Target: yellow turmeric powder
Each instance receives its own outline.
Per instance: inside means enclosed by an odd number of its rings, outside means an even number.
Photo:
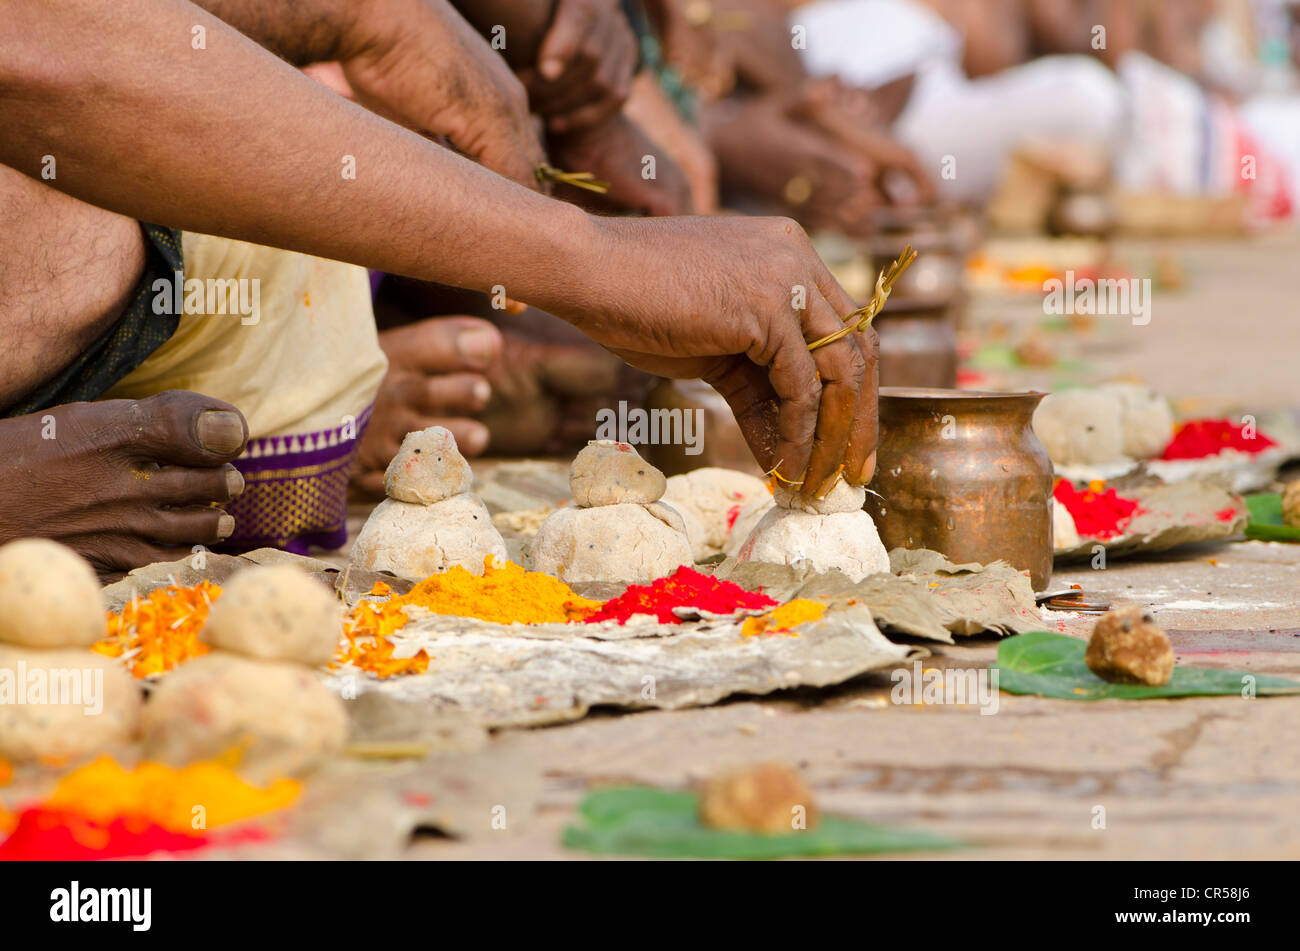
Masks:
[[[302,791],[300,782],[281,778],[263,789],[245,782],[231,767],[217,761],[201,761],[179,769],[146,760],[129,771],[105,755],[63,776],[44,806],[49,809],[70,811],[105,824],[120,816],[147,820],[172,832],[194,834],[195,807],[202,807],[204,828],[215,828],[292,805]]]
[[[386,615],[394,615],[399,607],[418,606],[437,614],[470,617],[502,624],[563,623],[580,620],[600,608],[601,602],[582,598],[567,585],[552,576],[539,572],[529,572],[510,561],[500,568],[488,561],[483,576],[474,575],[458,565],[418,583],[408,594],[389,599],[384,606]],[[401,628],[404,618],[393,629]]]
[[[765,634],[787,634],[793,636],[799,636],[792,629],[803,623],[822,618],[827,608],[823,603],[809,599],[794,599],[764,614],[746,618],[742,626],[742,635],[747,637]]]
[[[488,558],[483,576],[475,576],[459,565],[425,579],[405,595],[393,596],[386,601],[362,600],[350,614],[345,624],[347,642],[337,662],[350,663],[384,678],[398,674],[425,672],[431,660],[423,649],[411,658],[394,658],[395,645],[388,638],[408,622],[407,606],[418,606],[436,614],[472,617],[496,623],[564,623],[583,619],[601,607],[601,602],[580,597],[562,582],[541,572],[528,572],[512,562],[498,568]],[[388,585],[378,581],[370,593],[378,597],[389,593]]]

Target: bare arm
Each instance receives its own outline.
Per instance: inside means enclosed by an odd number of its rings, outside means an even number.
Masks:
[[[19,0],[0,1],[0,48],[19,52],[0,63],[0,161],[38,177],[43,154],[55,156],[58,177],[49,183],[91,203],[140,218],[200,232],[228,235],[484,290],[508,272],[529,290],[587,228],[586,220],[324,90],[204,11],[180,0],[138,0],[128,9],[94,0],[71,0],[55,5]],[[206,49],[194,49],[197,28],[203,29]],[[54,49],[80,51],[80,55],[50,56]]]
[[[534,169],[545,160],[545,152],[531,120],[526,92],[505,63],[446,0],[195,0],[198,5],[297,66],[338,60],[359,101],[370,109],[417,132],[443,136],[459,150],[515,182],[536,188]]]
[[[481,291],[502,283],[509,295],[555,313],[637,365],[665,375],[707,379],[728,398],[758,460],[819,492],[838,470],[858,484],[872,477],[876,434],[873,334],[854,334],[810,354],[806,343],[837,330],[853,306],[795,223],[780,219],[702,219],[598,220],[518,186],[335,95],[186,0],[135,0],[129,10],[110,0],[0,0],[0,161],[39,179],[46,154],[58,162],[52,186],[102,207],[171,226],[268,244]]]

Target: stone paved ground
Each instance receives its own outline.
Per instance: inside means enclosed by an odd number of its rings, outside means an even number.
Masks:
[[[800,765],[825,809],[962,836],[986,847],[956,856],[1012,858],[1299,858],[1300,847],[1300,697],[1085,703],[1001,695],[997,714],[983,717],[976,706],[903,706],[889,703],[890,678],[878,673],[832,690],[804,691],[690,711],[596,716],[568,726],[498,734],[481,756],[511,754],[542,792],[538,814],[517,819],[506,833],[472,834],[459,841],[418,839],[408,851],[415,858],[564,858],[557,838],[587,787],[607,781],[680,786],[727,765],[774,758]],[[1188,407],[1300,409],[1300,330],[1292,293],[1297,286],[1295,242],[1270,239],[1253,243],[1174,245],[1188,273],[1187,289],[1158,297],[1148,328],[1121,327],[1083,350],[1100,375],[1136,372]],[[1081,567],[1056,576],[1113,600],[1150,605],[1172,635],[1180,662],[1300,676],[1300,547],[1251,542],[1182,551],[1140,561],[1114,561],[1104,572]],[[996,639],[978,637],[936,652],[929,666],[986,667],[995,657]],[[1044,628],[1086,635],[1092,621],[1068,614],[1049,614]],[[1105,808],[1106,829],[1092,828],[1097,806]]]

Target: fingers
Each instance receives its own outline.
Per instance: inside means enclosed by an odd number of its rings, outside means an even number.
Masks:
[[[864,332],[852,335],[858,338],[859,348],[867,362],[867,367],[857,399],[844,460],[844,478],[852,485],[864,485],[871,481],[875,470],[876,450],[878,439],[878,384],[879,340],[874,328],[869,328]]]
[[[625,16],[615,4],[602,9],[592,9],[593,5],[575,0],[560,0],[552,25],[539,50],[536,78],[530,85],[534,101],[548,118],[548,125],[555,132],[570,131],[599,123],[618,111],[628,96],[636,59],[636,38]]]
[[[842,471],[860,389],[867,370],[867,363],[861,352],[855,335],[851,334],[836,342],[819,348],[811,353],[821,381],[821,393],[818,408],[815,433],[802,492],[805,496],[821,498],[831,490]],[[810,341],[840,330],[844,326],[833,308],[818,294],[811,302],[805,320],[805,336]]]
[[[192,547],[166,546],[154,544],[140,537],[126,534],[96,534],[94,535],[68,537],[60,540],[82,554],[100,573],[127,571],[153,563],[179,561],[192,555]]]
[[[135,478],[147,480],[148,497],[159,505],[176,506],[214,502],[223,503],[239,497],[245,489],[245,478],[232,464],[215,468],[194,469],[175,466],[164,466],[151,471],[143,470],[131,474]]]
[[[865,363],[852,415],[847,446],[845,450],[843,476],[852,486],[868,483],[874,473],[875,452],[878,433],[878,376],[879,342],[875,330],[869,327],[865,332],[850,334],[850,339],[856,340],[858,351]],[[841,319],[855,308],[855,303],[826,267],[820,266],[818,278],[818,288],[823,297]]]
[[[242,451],[248,436],[247,425],[239,411],[228,403],[187,391],[168,391],[132,403],[121,416],[119,443],[123,451],[133,458],[191,466],[216,467],[236,457]]]
[[[556,132],[587,127],[600,123],[619,111],[630,94],[634,70],[628,67],[635,62],[635,40],[622,17],[610,17],[603,21],[600,35],[594,39],[593,45],[599,52],[599,58],[594,60],[590,78],[581,83],[575,83],[576,98],[558,109],[549,126]],[[592,99],[592,89],[597,97]]]
[[[495,364],[500,357],[503,343],[500,331],[488,321],[479,318],[455,316],[431,318],[380,333],[380,342],[394,367],[408,369],[427,374],[436,374],[484,370]]]
[[[464,456],[471,457],[480,455],[487,449],[490,438],[490,432],[487,426],[476,420],[462,418],[440,417],[425,417],[414,429],[422,429],[434,426],[441,426],[449,430],[455,438],[458,448]]]
[[[580,14],[575,15],[570,8],[577,6],[565,0],[559,0],[552,25],[544,37],[538,53],[538,70],[543,79],[553,82],[559,79],[569,68],[593,24],[591,19]]]
[[[235,517],[217,508],[202,506],[193,506],[184,508],[151,510],[139,510],[135,517],[126,523],[128,530],[135,536],[168,546],[191,546],[197,544],[216,544],[231,536],[235,529]]]
[[[598,349],[555,345],[542,345],[545,349],[545,356],[539,363],[539,375],[543,386],[560,396],[574,398],[599,396],[613,392],[617,385],[622,371],[622,362],[606,351]]]
[[[421,415],[429,416],[473,414],[481,411],[487,406],[493,390],[486,379],[480,375],[467,373],[454,373],[434,376],[415,374],[401,374],[388,384],[392,396],[404,406]]]
[[[791,322],[784,331],[773,331],[779,335],[776,350],[770,361],[768,375],[771,388],[780,401],[777,413],[777,438],[774,450],[776,475],[785,482],[802,482],[808,467],[814,436],[818,427],[819,409],[822,385],[818,378],[817,365],[795,325]]]
[[[778,423],[779,401],[771,386],[767,369],[748,360],[729,361],[721,374],[703,377],[729,404],[741,432],[752,454],[764,471],[771,471],[780,464],[784,475],[784,462],[776,455],[779,438]]]

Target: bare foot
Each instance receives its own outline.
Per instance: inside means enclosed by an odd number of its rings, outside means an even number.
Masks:
[[[480,455],[489,445],[489,428],[471,417],[487,407],[492,389],[484,373],[498,361],[502,348],[501,333],[490,323],[475,317],[453,316],[429,318],[380,332],[379,339],[391,365],[377,395],[374,410],[359,447],[356,469],[350,484],[354,495],[364,498],[382,498],[384,472],[406,433],[439,424],[451,431],[462,453],[469,457]]]
[[[195,545],[210,546],[232,535],[235,519],[217,507],[242,493],[245,480],[230,462],[241,452],[248,434],[242,415],[232,405],[191,392],[169,391],[139,401],[125,400],[66,404],[41,413],[0,420],[0,481],[7,489],[0,496],[0,542],[31,535],[52,538],[77,550],[102,572],[126,570],[157,561],[175,560],[189,555]]]

